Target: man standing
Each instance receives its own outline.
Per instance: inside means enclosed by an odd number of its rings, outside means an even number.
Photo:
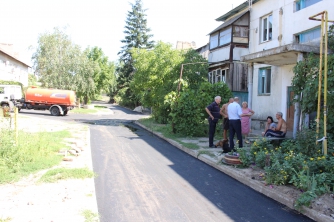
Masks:
[[[229,121],[229,138],[230,146],[231,150],[234,150],[234,143],[233,139],[236,132],[237,135],[238,142],[239,144],[239,148],[243,147],[243,144],[241,130],[241,117],[240,117],[242,113],[241,107],[238,102],[239,102],[239,98],[235,96],[234,101],[234,102],[229,104],[227,108],[227,110]]]
[[[228,102],[229,103],[224,104],[221,109],[220,112],[220,113],[223,117],[223,126],[222,124],[223,132],[223,137],[226,141],[228,139],[227,136],[227,130],[229,130],[229,122],[227,110],[228,105],[234,101],[233,97],[232,99],[231,97]]]
[[[208,118],[209,124],[209,146],[210,148],[215,147],[213,143],[213,140],[216,129],[216,125],[220,117],[220,109],[219,105],[221,101],[221,97],[220,96],[216,96],[214,100],[216,100],[215,101],[205,108],[205,109],[209,116]]]

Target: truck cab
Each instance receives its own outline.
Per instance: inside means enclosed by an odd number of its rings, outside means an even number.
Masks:
[[[23,98],[22,93],[22,89],[20,85],[0,85],[0,105],[3,107],[10,106],[10,101],[17,101]]]

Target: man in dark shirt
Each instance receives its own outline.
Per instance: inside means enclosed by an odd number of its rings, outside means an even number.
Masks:
[[[215,101],[205,108],[205,109],[209,116],[208,118],[209,124],[209,147],[213,148],[214,147],[215,147],[213,143],[214,136],[216,129],[216,125],[220,117],[220,107],[219,105],[221,101],[221,97],[220,96],[216,96],[215,99]]]

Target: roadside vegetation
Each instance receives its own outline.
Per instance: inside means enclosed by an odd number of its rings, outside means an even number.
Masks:
[[[334,189],[334,143],[330,141],[329,146],[328,155],[323,155],[321,143],[315,144],[316,136],[313,130],[305,130],[300,132],[295,140],[285,140],[280,146],[276,146],[265,140],[257,140],[252,144],[249,155],[241,155],[241,159],[243,163],[244,167],[253,166],[264,169],[265,173],[264,179],[268,185],[272,184],[277,185],[293,185],[301,191],[301,194],[295,202],[295,206],[298,210],[303,206],[310,206],[312,200],[326,193],[333,193]]]
[[[100,112],[107,112],[111,111],[107,108],[109,107],[101,106],[94,106],[94,108],[92,109],[79,108],[75,108],[69,112],[73,113],[88,114],[90,114]]]
[[[51,183],[59,181],[57,180],[76,179],[81,179],[90,178],[94,177],[94,172],[87,168],[55,168],[57,169],[52,169],[46,172],[39,180],[39,182],[46,182]]]
[[[22,177],[38,171],[40,170],[49,168],[60,163],[62,158],[62,157],[55,154],[62,148],[64,148],[63,139],[69,137],[70,135],[69,131],[47,132],[30,133],[22,131],[18,131],[18,141],[16,145],[15,138],[15,133],[13,130],[5,129],[0,129],[0,184],[17,181]]]
[[[83,217],[84,215],[85,221],[86,222],[97,222],[99,221],[99,217],[98,213],[95,213],[90,210],[83,210],[82,213]]]

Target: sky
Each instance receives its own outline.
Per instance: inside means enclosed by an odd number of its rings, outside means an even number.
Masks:
[[[122,45],[121,40],[124,39],[124,27],[127,14],[131,9],[130,3],[134,3],[136,0],[19,0],[0,0],[0,43],[9,43],[14,45],[15,51],[19,52],[20,59],[32,65],[31,57],[37,46],[39,36],[47,32],[52,32],[54,27],[59,27],[69,36],[74,43],[80,45],[83,49],[96,46],[102,49],[105,55],[108,56],[110,61],[116,61],[118,58],[117,54],[120,50]],[[223,23],[214,20],[247,0],[198,0],[194,1],[190,0],[142,0],[143,6],[146,10],[147,25],[151,30],[150,34],[153,34],[153,40],[171,43],[174,47],[177,41],[195,42],[197,47],[201,47],[210,41],[207,34]]]

